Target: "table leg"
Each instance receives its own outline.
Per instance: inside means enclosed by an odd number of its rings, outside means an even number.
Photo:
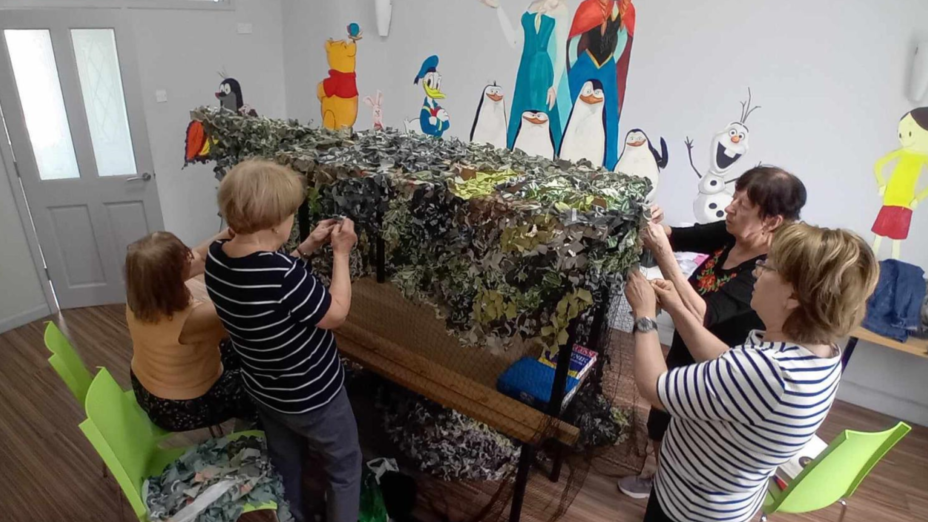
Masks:
[[[534,448],[524,442],[520,450],[520,455],[514,487],[509,518],[510,522],[519,522],[521,518],[521,514],[531,466],[534,456]]]

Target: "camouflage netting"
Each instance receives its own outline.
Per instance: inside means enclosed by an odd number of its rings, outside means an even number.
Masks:
[[[358,281],[378,274],[378,241],[383,261],[379,268],[405,299],[432,311],[424,316],[410,312],[380,321],[395,323],[396,335],[420,335],[424,355],[494,391],[498,370],[522,356],[537,356],[543,348],[556,348],[568,344],[569,325],[575,324],[575,340],[600,353],[598,366],[563,415],[582,431],[574,453],[586,456],[585,464],[567,462],[573,472],[557,506],[537,516],[551,519],[563,513],[581,483],[593,448],[609,448],[626,439],[627,426],[637,422],[631,367],[614,350],[618,333],[608,328],[609,288],[620,289],[626,273],[636,265],[641,252],[637,231],[648,216],[643,200],[650,190],[649,181],[593,168],[587,163],[556,162],[487,146],[399,133],[396,130],[332,133],[299,125],[297,122],[246,117],[208,107],[191,112],[201,122],[210,142],[208,157],[219,179],[238,162],[250,158],[266,158],[289,166],[306,177],[310,224],[339,215],[356,221],[360,243],[352,256],[352,280]],[[491,504],[469,518],[493,519],[499,517],[511,491],[511,471],[518,446],[485,426],[410,393],[401,406],[382,408],[385,430],[393,433],[406,456],[419,455],[419,467],[446,479],[503,480]],[[387,290],[356,284],[352,313],[363,308],[366,290],[373,299],[388,299]],[[445,444],[443,454],[423,450],[435,441],[429,437],[472,436],[474,443]],[[331,274],[331,255],[315,255],[313,269],[325,280]],[[389,326],[369,325],[403,345],[403,339],[393,339]],[[429,330],[423,324],[440,321],[437,333],[408,333]],[[415,435],[404,439],[398,435],[402,426]],[[536,441],[539,445],[551,435],[540,431]]]

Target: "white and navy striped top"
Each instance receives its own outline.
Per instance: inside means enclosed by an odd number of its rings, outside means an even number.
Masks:
[[[761,333],[753,332],[745,345],[733,348],[717,359],[675,369],[663,374],[657,383],[660,400],[673,419],[662,444],[655,488],[662,510],[676,522],[701,521],[741,522],[749,520],[762,506],[770,479],[777,467],[789,460],[810,440],[824,420],[834,400],[841,374],[840,357],[820,358],[801,346],[784,343],[763,343]]]
[[[342,389],[344,375],[333,333],[315,327],[329,309],[332,300],[325,287],[310,273],[304,261],[280,253],[260,252],[239,258],[230,258],[222,250],[223,241],[217,241],[210,246],[207,260],[205,281],[208,292],[241,360],[244,385],[251,396],[262,405],[282,413],[297,414],[308,412],[328,404]]]

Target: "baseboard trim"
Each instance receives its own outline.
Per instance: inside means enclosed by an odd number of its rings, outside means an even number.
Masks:
[[[0,334],[51,315],[51,312],[47,304],[42,304],[40,306],[0,320]]]
[[[838,392],[837,399],[911,423],[928,427],[928,405],[922,404],[903,397],[892,395],[885,392],[849,381],[842,379]]]

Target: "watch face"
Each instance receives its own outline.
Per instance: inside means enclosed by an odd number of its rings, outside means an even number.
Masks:
[[[635,326],[636,331],[643,332],[648,332],[653,331],[657,329],[657,325],[656,321],[650,318],[641,318],[636,321]]]

